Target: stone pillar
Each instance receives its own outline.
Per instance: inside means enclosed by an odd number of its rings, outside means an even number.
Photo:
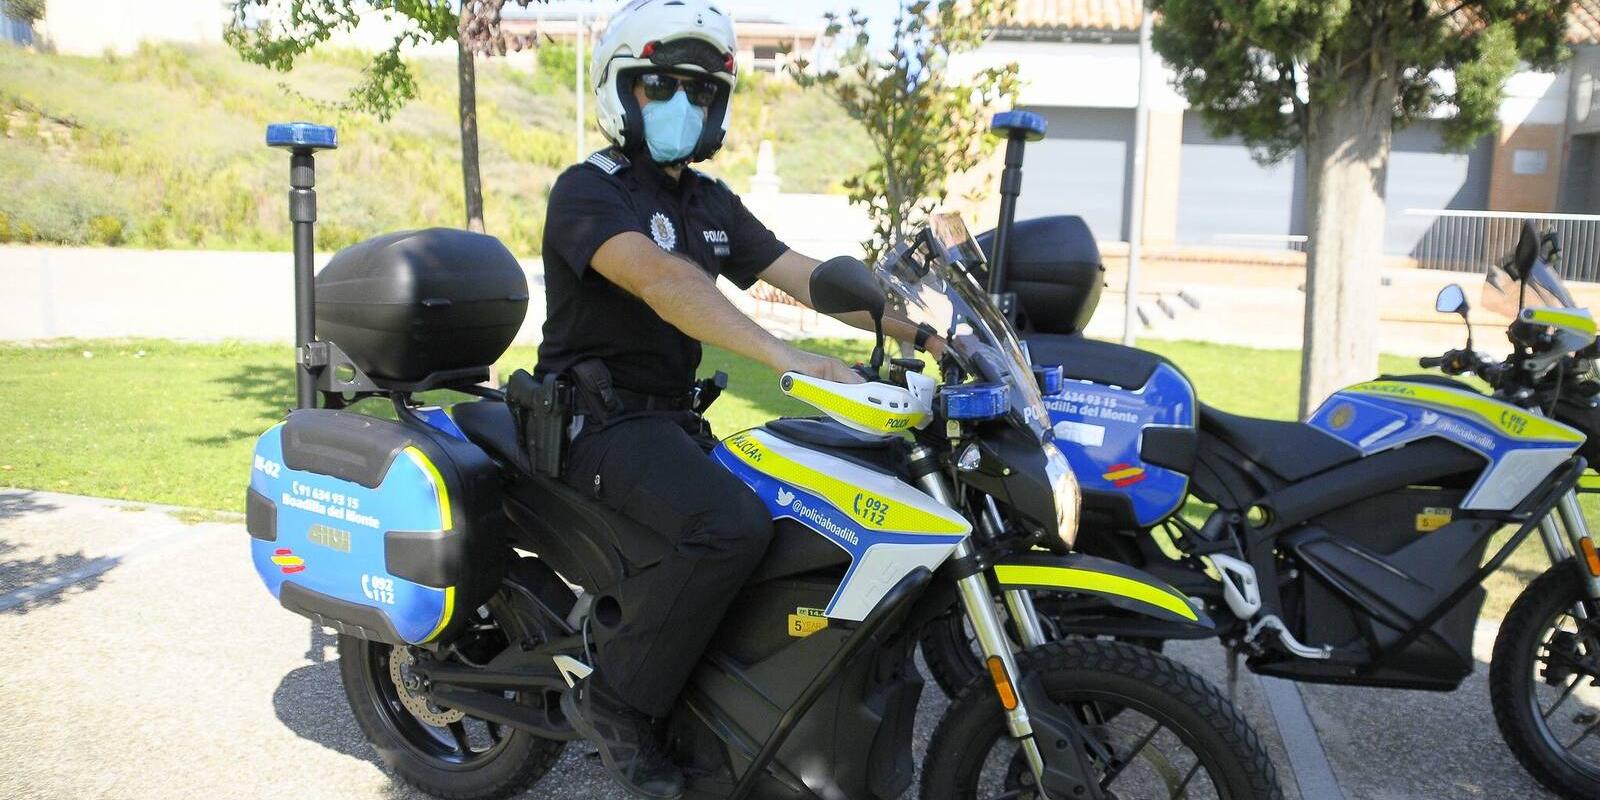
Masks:
[[[776,194],[780,191],[781,180],[777,173],[776,164],[772,141],[763,139],[759,145],[756,163],[756,171],[751,181],[751,193]]]
[[[1144,245],[1160,247],[1170,246],[1175,242],[1179,199],[1180,160],[1182,143],[1183,112],[1181,108],[1152,108],[1149,113],[1146,144],[1146,176],[1142,225],[1142,241]]]

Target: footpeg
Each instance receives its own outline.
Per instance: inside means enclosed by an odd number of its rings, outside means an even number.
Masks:
[[[1323,660],[1330,659],[1334,648],[1330,646],[1313,647],[1299,642],[1287,628],[1277,615],[1267,615],[1255,623],[1246,634],[1246,641],[1254,641],[1264,629],[1270,629],[1276,632],[1280,643],[1292,654],[1301,658]]]
[[[552,658],[556,667],[569,688],[574,688],[577,682],[589,676],[595,670],[591,666],[569,656],[559,655]]]

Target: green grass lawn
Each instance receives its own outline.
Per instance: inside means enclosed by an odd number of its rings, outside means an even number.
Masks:
[[[253,439],[291,407],[294,389],[289,346],[253,344],[194,344],[146,340],[122,342],[69,342],[40,346],[0,346],[0,485],[231,511],[240,511]],[[1151,342],[1144,345],[1170,358],[1187,372],[1205,402],[1232,412],[1285,419],[1295,415],[1299,354],[1188,342]],[[730,389],[708,415],[723,435],[784,415],[809,413],[809,408],[780,394],[773,372],[746,359],[708,347],[702,373],[722,369],[730,374]],[[1491,581],[1487,614],[1501,617],[1521,585],[1547,568],[1537,537],[1533,537]],[[867,355],[860,342],[810,341],[802,345],[854,361]],[[532,347],[514,347],[499,363],[503,375],[534,362]],[[1385,356],[1380,367],[1386,372],[1416,372],[1414,360]],[[375,414],[388,410],[371,401],[363,405]]]

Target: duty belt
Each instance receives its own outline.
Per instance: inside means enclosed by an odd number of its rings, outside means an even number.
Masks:
[[[676,411],[691,410],[693,406],[693,395],[689,392],[671,395],[661,395],[636,392],[619,387],[613,387],[612,391],[625,412],[652,411]]]
[[[689,391],[673,394],[654,394],[639,392],[617,386],[612,382],[610,372],[599,358],[590,358],[575,364],[568,370],[579,386],[577,407],[578,413],[603,417],[624,413],[647,411],[682,411],[695,409],[695,392]]]

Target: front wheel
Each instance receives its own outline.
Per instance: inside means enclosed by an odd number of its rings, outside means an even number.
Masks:
[[[384,763],[408,784],[432,796],[454,800],[496,800],[518,794],[544,775],[554,764],[565,744],[433,704],[423,693],[411,669],[418,651],[341,635],[339,643],[340,669],[344,688],[356,720]],[[458,637],[439,654],[445,661],[481,667],[506,648],[532,646],[556,635],[516,592],[506,587],[487,602]],[[531,591],[557,613],[567,613],[575,601],[569,589],[540,561],[524,558],[511,563],[506,579]],[[557,698],[541,692],[508,692],[506,699],[523,704],[542,705],[557,703]]]
[[[1215,688],[1190,669],[1141,647],[1096,640],[1064,640],[1018,655],[1018,668],[1023,674],[1039,676],[1050,699],[1064,709],[1072,709],[1092,743],[1089,756],[1107,798],[1218,798],[1222,800],[1275,800],[1283,798],[1268,754],[1251,726]],[[992,685],[975,681],[954,701],[938,727],[929,749],[921,790],[923,800],[1031,799],[1039,797],[1019,744],[1009,734]]]
[[[1569,562],[1554,566],[1526,587],[1502,622],[1490,664],[1491,703],[1503,738],[1525,769],[1541,783],[1564,798],[1600,798],[1600,612],[1600,606],[1589,601],[1576,564]]]

